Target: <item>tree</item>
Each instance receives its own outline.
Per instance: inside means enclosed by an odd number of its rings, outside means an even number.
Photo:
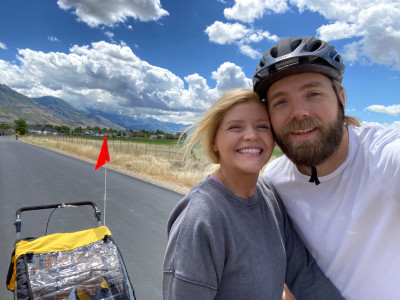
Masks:
[[[21,119],[17,119],[19,120],[15,120],[14,123],[15,123],[14,128],[17,133],[19,132],[20,135],[23,135],[28,132],[28,128],[25,120]]]
[[[73,133],[78,135],[82,135],[83,130],[81,126],[74,128]]]
[[[6,130],[11,128],[13,127],[7,124],[1,123],[0,124],[0,129],[5,129]]]

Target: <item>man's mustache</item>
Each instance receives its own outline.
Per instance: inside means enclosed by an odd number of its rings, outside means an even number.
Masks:
[[[283,127],[282,132],[285,136],[286,135],[293,132],[304,130],[310,130],[316,128],[322,128],[325,126],[324,125],[321,121],[314,117],[308,117],[308,118],[300,120],[293,120],[288,123]]]

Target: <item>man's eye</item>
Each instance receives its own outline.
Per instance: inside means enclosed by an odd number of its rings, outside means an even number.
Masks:
[[[283,99],[278,99],[280,100],[276,100],[272,102],[272,106],[275,107],[276,107],[285,103],[285,100]]]
[[[321,93],[320,92],[312,91],[314,92],[310,92],[309,95],[311,97],[313,97],[321,95]]]

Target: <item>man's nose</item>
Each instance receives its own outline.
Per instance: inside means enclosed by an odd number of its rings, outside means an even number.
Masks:
[[[291,115],[293,119],[301,119],[309,116],[309,106],[306,101],[305,101],[301,99],[295,99],[291,104]]]

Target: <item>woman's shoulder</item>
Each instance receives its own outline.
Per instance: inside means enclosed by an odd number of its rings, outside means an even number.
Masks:
[[[175,218],[183,213],[188,217],[193,218],[202,218],[208,215],[210,219],[210,217],[218,213],[217,207],[219,202],[214,200],[220,198],[222,191],[217,187],[218,183],[214,182],[214,180],[208,177],[207,177],[192,188],[178,203],[174,210],[173,209],[172,215],[175,215]]]
[[[191,232],[205,232],[212,231],[216,224],[220,223],[222,219],[223,209],[221,205],[221,201],[217,201],[221,195],[218,195],[218,190],[213,183],[205,179],[191,189],[189,193],[181,199],[170,215],[168,222],[168,233],[173,228]]]
[[[283,204],[278,193],[269,179],[265,176],[259,176],[257,184],[257,188],[263,201],[271,208],[277,212],[282,213],[283,209]]]

